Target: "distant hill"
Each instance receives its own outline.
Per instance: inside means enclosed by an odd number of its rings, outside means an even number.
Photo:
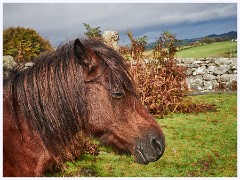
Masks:
[[[219,35],[213,34],[206,37],[211,38],[221,38],[229,40],[234,39],[238,38],[237,37],[237,32],[235,31],[229,31],[231,32],[221,34]]]
[[[230,31],[230,32],[217,35],[215,34],[210,35],[203,37],[188,39],[179,40],[181,41],[176,43],[176,44],[180,46],[185,45],[190,43],[195,42],[207,37],[208,38],[212,39],[216,39],[218,38],[223,40],[226,41],[234,39],[237,39],[237,31]],[[152,43],[148,43],[147,48],[148,49],[152,49],[156,46],[156,42],[150,42]]]

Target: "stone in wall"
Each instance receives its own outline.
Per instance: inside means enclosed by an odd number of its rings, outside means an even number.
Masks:
[[[194,70],[193,70],[189,68],[188,67],[186,73],[189,77],[189,75],[192,75]]]
[[[180,65],[180,63],[190,65],[196,60],[193,58],[178,58],[177,60],[179,63]]]
[[[197,75],[195,76],[190,76],[187,80],[187,82],[189,89],[200,91],[202,91],[204,86],[203,81],[203,79],[201,75]]]
[[[216,81],[218,80],[213,80],[211,81],[204,81],[204,90],[209,91],[215,90],[218,86],[220,84]]]
[[[16,63],[13,57],[11,56],[3,56],[3,75],[4,79],[8,77],[11,72],[16,71],[21,71],[28,68],[32,67],[34,64],[33,62],[21,63]]]
[[[193,68],[198,68],[199,66],[200,63],[201,65],[201,61],[194,61],[193,63],[189,64],[188,63],[188,67]]]
[[[217,76],[210,74],[206,73],[203,75],[203,79],[207,81],[210,81],[218,79],[217,78]]]
[[[220,76],[220,80],[223,82],[230,82],[237,81],[237,75],[235,74],[224,74]]]
[[[28,62],[23,65],[25,66],[24,69],[34,66],[33,65],[35,64],[32,62]]]
[[[235,59],[233,58],[219,58],[215,60],[215,64],[218,65],[227,65],[234,64],[235,63]]]
[[[232,70],[237,70],[237,64],[232,64],[231,69]]]
[[[8,55],[9,56],[3,56],[3,67],[6,69],[11,69],[15,67],[17,65],[16,62],[15,62],[13,57]]]
[[[116,50],[118,50],[118,46],[119,34],[117,31],[104,31],[104,32],[102,36],[103,38],[105,43],[109,46],[115,49]]]
[[[202,75],[206,73],[206,66],[201,66],[197,68],[193,73],[193,75]]]
[[[214,70],[214,73],[218,75],[220,75],[224,74],[228,71],[230,70],[230,66],[228,65],[221,65],[218,67],[216,66]]]
[[[213,65],[209,65],[207,69],[208,74],[213,74],[215,71],[215,66]]]
[[[17,63],[15,62],[13,57],[11,56],[3,56],[3,77],[5,78],[9,75],[11,70],[16,67]]]

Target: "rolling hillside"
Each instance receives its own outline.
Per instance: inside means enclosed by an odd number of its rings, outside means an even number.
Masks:
[[[221,39],[225,41],[229,41],[233,39],[237,39],[237,32],[235,31],[230,31],[230,32],[217,35],[215,34],[210,35],[203,37],[188,39],[183,39],[176,43],[179,46],[183,46],[188,44],[191,43],[198,41],[204,38],[216,39],[218,39],[216,38]],[[156,47],[156,42],[150,42],[152,43],[148,43],[147,48],[147,49],[151,50],[149,49],[154,49],[155,45]]]
[[[177,53],[177,57],[182,58],[196,58],[215,57],[237,57],[237,42],[225,41],[227,42],[217,42],[209,44],[204,45],[202,46],[194,47],[187,49],[182,50],[178,52]]]
[[[176,54],[178,58],[198,58],[213,57],[217,58],[226,57],[237,57],[237,42],[225,41],[227,42],[217,42],[200,46],[186,49],[180,51]],[[144,54],[144,58],[152,58],[153,50],[148,50],[143,53]]]

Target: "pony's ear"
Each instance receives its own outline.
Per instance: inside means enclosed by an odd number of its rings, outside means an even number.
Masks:
[[[74,43],[74,50],[75,54],[79,60],[82,60],[86,58],[87,56],[87,50],[84,46],[80,41],[79,39],[76,39]]]
[[[97,66],[98,66],[99,62],[99,61],[95,53],[90,49],[86,47],[81,43],[79,39],[76,39],[74,43],[74,51],[76,56],[79,60],[82,65],[90,72],[91,71]]]

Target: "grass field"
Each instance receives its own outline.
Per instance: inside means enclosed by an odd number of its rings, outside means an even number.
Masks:
[[[194,47],[182,50],[176,53],[176,56],[179,58],[205,58],[209,57],[220,58],[227,57],[225,58],[233,57],[237,57],[237,42],[234,42],[228,41],[226,42],[216,42],[211,44],[207,44],[202,46]],[[148,50],[143,53],[145,59],[146,58],[152,58],[153,54],[153,50]]]
[[[211,44],[207,44],[202,46],[194,47],[187,49],[182,50],[178,52],[177,53],[177,57],[182,58],[197,58],[216,57],[236,57],[237,55],[237,42],[234,42],[229,41],[225,42],[216,42]]]
[[[99,147],[100,153],[98,156],[87,155],[82,155],[79,159],[74,162],[66,162],[66,168],[61,171],[62,172],[48,173],[45,176],[96,176],[105,177],[107,176],[116,177],[194,177],[198,176],[205,177],[237,177],[237,93],[233,94],[220,94],[196,96],[192,97],[196,102],[205,102],[217,104],[217,111],[200,114],[172,114],[163,119],[157,119],[158,123],[161,125],[166,137],[166,149],[163,157],[159,160],[146,166],[135,163],[134,164],[132,156],[120,155],[112,151],[111,148]]]

